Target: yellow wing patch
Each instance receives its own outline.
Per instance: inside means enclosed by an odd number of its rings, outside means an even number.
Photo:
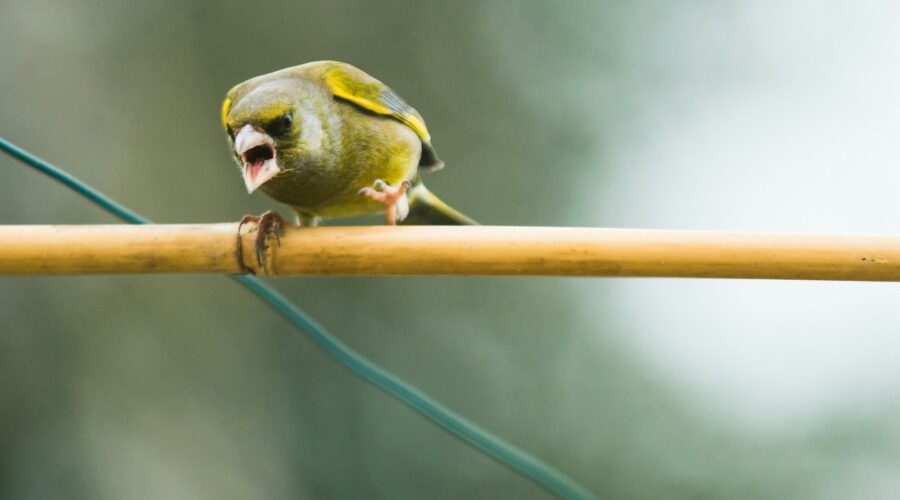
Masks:
[[[352,103],[374,113],[393,117],[410,127],[425,144],[430,143],[430,135],[427,130],[424,121],[416,110],[410,106],[388,87],[379,81],[355,68],[341,65],[329,68],[325,75],[325,83],[334,96]]]

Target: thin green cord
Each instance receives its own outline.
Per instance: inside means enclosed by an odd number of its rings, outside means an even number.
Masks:
[[[533,481],[550,492],[567,499],[584,499],[595,498],[589,491],[559,471],[492,434],[443,405],[405,381],[370,361],[346,345],[275,289],[256,277],[245,275],[233,275],[232,278],[246,287],[306,334],[329,355],[371,384],[378,387],[463,441]],[[0,149],[19,160],[67,186],[114,215],[132,224],[147,224],[151,221],[125,207],[68,173],[0,137]]]

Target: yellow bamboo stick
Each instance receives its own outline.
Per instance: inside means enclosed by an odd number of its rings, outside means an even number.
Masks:
[[[479,226],[457,227],[400,226],[286,228],[279,245],[270,244],[264,269],[256,263],[253,224],[246,224],[238,236],[236,224],[184,225],[0,226],[0,274],[67,274],[202,272],[238,273],[247,270],[260,274],[285,275],[519,275],[756,278],[825,280],[900,281],[900,237],[888,236],[774,234],[659,230]]]
[[[86,274],[192,272],[239,272],[239,267],[236,259],[237,237],[237,224],[202,225],[96,225],[42,226],[12,225],[0,226],[0,274]]]

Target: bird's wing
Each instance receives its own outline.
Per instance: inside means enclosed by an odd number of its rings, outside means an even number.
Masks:
[[[430,143],[430,135],[420,114],[391,89],[383,83],[360,70],[350,65],[339,63],[331,63],[324,73],[324,83],[336,98],[347,101],[356,105],[367,111],[381,115],[389,116],[405,124],[413,130],[421,140],[423,145],[420,166],[430,170],[435,170],[442,167],[443,163],[436,155]]]

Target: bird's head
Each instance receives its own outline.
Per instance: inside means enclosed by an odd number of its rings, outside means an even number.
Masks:
[[[223,104],[222,111],[222,122],[229,136],[234,155],[243,172],[243,176],[248,193],[252,193],[262,185],[286,170],[290,169],[291,157],[298,147],[300,132],[297,96],[277,85],[258,85],[250,89],[242,88],[243,84],[231,90]]]

